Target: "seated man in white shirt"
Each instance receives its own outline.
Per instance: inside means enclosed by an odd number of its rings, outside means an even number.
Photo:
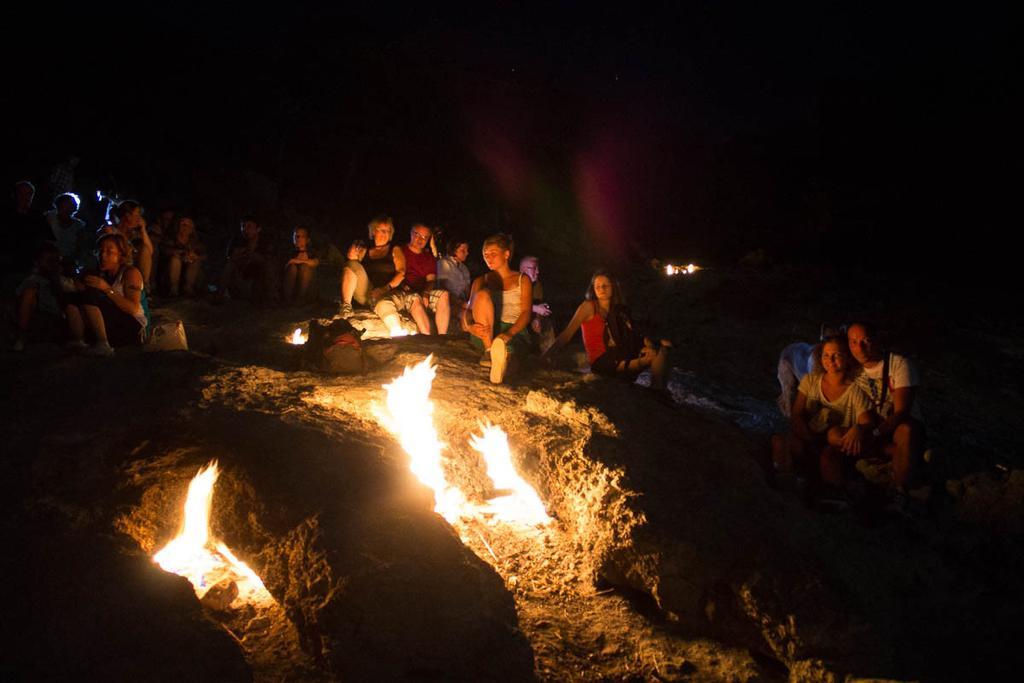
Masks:
[[[878,449],[892,460],[892,476],[898,490],[904,491],[923,461],[926,441],[922,416],[915,399],[920,382],[916,369],[908,359],[896,353],[884,352],[872,326],[858,321],[848,326],[847,337],[851,353],[862,368],[855,380],[872,402],[876,423],[873,433]]]

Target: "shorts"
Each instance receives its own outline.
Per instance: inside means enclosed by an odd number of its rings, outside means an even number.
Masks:
[[[422,293],[410,292],[395,292],[392,297],[398,310],[403,312],[410,311],[417,300],[421,300]],[[446,292],[446,290],[440,289],[431,289],[428,294],[429,297],[427,307],[431,311],[436,312],[438,303],[441,298]]]
[[[618,369],[619,363],[634,360],[634,358],[626,358],[624,353],[616,347],[612,347],[591,363],[591,372],[598,375],[608,377],[616,377],[626,373]]]
[[[526,352],[530,349],[531,343],[528,333],[524,329],[512,337],[507,344],[507,349],[509,353],[517,353],[521,354]],[[498,321],[494,327],[494,335],[495,337],[509,330],[515,324]],[[473,335],[469,336],[470,341],[479,351],[484,352],[483,343],[481,339]]]
[[[142,346],[145,341],[145,327],[133,316],[121,310],[104,294],[100,293],[93,289],[85,290],[82,304],[96,306],[102,314],[108,342],[112,346]]]

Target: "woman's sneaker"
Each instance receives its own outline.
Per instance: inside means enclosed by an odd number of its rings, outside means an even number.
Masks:
[[[504,381],[505,373],[507,368],[508,356],[506,344],[502,338],[497,338],[493,340],[490,353],[491,362],[490,373],[490,381],[494,384],[500,384]]]
[[[344,319],[349,319],[353,314],[353,309],[351,303],[343,303],[340,309],[340,317]]]

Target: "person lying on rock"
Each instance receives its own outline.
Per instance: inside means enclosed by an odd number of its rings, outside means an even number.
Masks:
[[[847,328],[847,339],[850,352],[859,366],[855,381],[869,399],[873,424],[869,437],[868,450],[872,455],[891,458],[893,482],[896,486],[898,503],[901,496],[905,501],[906,489],[921,468],[926,445],[925,427],[920,409],[916,401],[917,390],[920,383],[916,369],[909,359],[899,354],[883,350],[875,328],[867,322],[854,322]]]
[[[463,312],[462,321],[463,329],[471,334],[470,341],[483,352],[480,364],[490,368],[489,376],[492,383],[499,384],[504,381],[510,363],[514,364],[517,357],[529,349],[530,342],[526,330],[531,318],[532,300],[532,281],[519,272],[511,270],[509,264],[514,248],[513,239],[508,235],[499,232],[485,239],[482,251],[484,260],[490,271],[474,280],[471,289],[469,305]]]
[[[450,303],[448,290],[437,287],[437,260],[429,248],[433,235],[431,228],[421,223],[412,225],[409,243],[401,247],[406,265],[405,278],[399,289],[393,296],[399,311],[408,312],[415,322],[420,334],[429,335],[431,331],[430,313],[434,313],[434,320],[438,335],[447,335],[450,316]]]
[[[645,370],[651,370],[653,388],[664,391],[669,352],[672,344],[664,338],[657,343],[637,331],[618,284],[607,271],[598,271],[591,278],[585,298],[564,330],[557,336],[545,356],[562,347],[572,339],[578,330],[582,330],[583,341],[592,372],[601,376],[633,378]]]
[[[827,335],[814,350],[815,371],[806,375],[801,379],[791,413],[791,435],[775,438],[773,446],[776,450],[776,464],[786,470],[791,462],[811,482],[821,481],[834,486],[841,486],[844,480],[844,471],[849,474],[856,458],[864,455],[866,437],[871,427],[870,401],[854,380],[856,365],[850,357],[845,338],[841,335]],[[778,448],[784,449],[784,453],[780,458]]]
[[[290,303],[303,303],[308,301],[312,291],[311,286],[315,278],[317,269],[320,263],[319,254],[311,245],[311,238],[309,229],[298,225],[293,232],[292,240],[294,248],[290,258],[285,265],[282,288],[285,302]]]
[[[144,343],[148,318],[144,296],[144,287],[141,272],[131,265],[131,249],[124,235],[117,233],[107,233],[98,240],[99,272],[85,275],[82,282],[84,287],[80,306],[69,305],[65,311],[73,338],[72,346],[86,349],[84,338],[86,323],[96,343],[85,353],[101,356],[112,356],[116,346],[138,346]]]

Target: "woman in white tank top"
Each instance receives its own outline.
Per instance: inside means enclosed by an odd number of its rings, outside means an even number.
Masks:
[[[509,268],[514,244],[509,236],[499,233],[487,238],[483,245],[483,257],[491,272],[477,278],[472,285],[469,305],[463,315],[463,329],[471,333],[471,341],[483,351],[482,363],[490,366],[490,379],[492,383],[499,383],[503,381],[511,354],[525,350],[529,345],[526,329],[530,322],[532,305],[532,281],[520,273]]]

